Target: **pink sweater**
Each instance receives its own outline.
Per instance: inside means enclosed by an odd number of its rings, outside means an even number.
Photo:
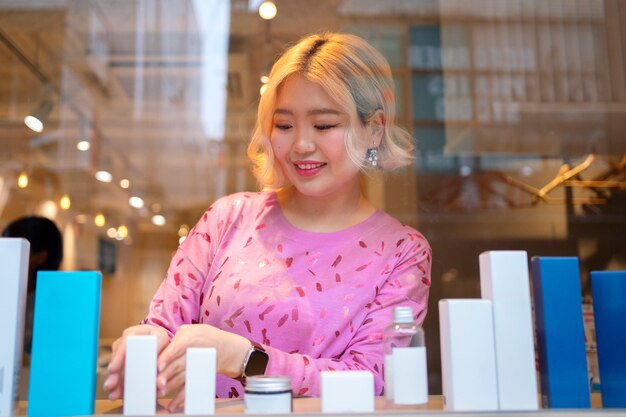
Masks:
[[[172,259],[167,275],[151,302],[149,313],[144,322],[164,327],[172,337],[180,325],[188,323],[205,323],[241,335],[264,345],[270,357],[266,375],[289,375],[295,395],[319,396],[319,372],[323,370],[367,369],[373,372],[377,394],[384,393],[382,331],[390,323],[393,307],[401,305],[413,307],[417,323],[422,323],[426,314],[431,264],[431,251],[425,237],[380,210],[360,224],[335,233],[308,232],[293,227],[284,217],[274,192],[235,194],[219,199],[204,214]],[[218,374],[217,397],[241,397],[244,390],[238,381]]]

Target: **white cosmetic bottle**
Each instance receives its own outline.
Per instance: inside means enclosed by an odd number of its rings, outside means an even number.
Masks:
[[[384,340],[385,367],[384,372],[386,398],[391,403],[399,405],[418,404],[424,404],[428,402],[427,374],[425,341],[423,329],[415,323],[411,307],[401,306],[394,309],[392,323],[385,329]]]

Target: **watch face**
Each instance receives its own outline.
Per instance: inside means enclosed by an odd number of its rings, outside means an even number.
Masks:
[[[254,349],[251,354],[245,368],[245,375],[250,376],[263,375],[265,372],[268,363],[269,357],[267,353],[263,351],[258,349]]]

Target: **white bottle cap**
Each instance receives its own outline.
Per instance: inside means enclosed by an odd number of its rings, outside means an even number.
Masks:
[[[394,308],[393,314],[395,323],[413,323],[414,321],[412,308],[407,306],[400,306]]]

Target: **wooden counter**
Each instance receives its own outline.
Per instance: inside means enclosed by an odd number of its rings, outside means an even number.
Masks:
[[[469,417],[487,414],[491,416],[503,415],[510,416],[536,416],[540,413],[542,417],[555,416],[562,417],[566,415],[574,415],[578,417],[607,415],[614,416],[626,416],[626,409],[615,410],[601,409],[601,402],[599,394],[592,394],[592,409],[568,410],[559,409],[547,410],[541,410],[537,412],[486,412],[482,413],[474,412],[464,412],[462,417]],[[433,415],[433,416],[456,415],[459,413],[443,412],[442,396],[431,396],[427,406],[389,406],[384,398],[380,397],[375,398],[376,416],[391,415],[395,416],[417,414],[421,416]],[[294,412],[303,415],[321,415],[319,398],[296,398],[294,402]],[[243,399],[217,399],[216,404],[216,414],[243,414]],[[122,400],[113,401],[105,400],[96,400],[95,414],[109,416],[123,414]],[[168,414],[165,406],[169,400],[161,398],[158,402],[157,415]],[[27,402],[19,401],[18,415],[26,415]],[[361,413],[349,414],[350,417],[356,417],[366,414]]]

